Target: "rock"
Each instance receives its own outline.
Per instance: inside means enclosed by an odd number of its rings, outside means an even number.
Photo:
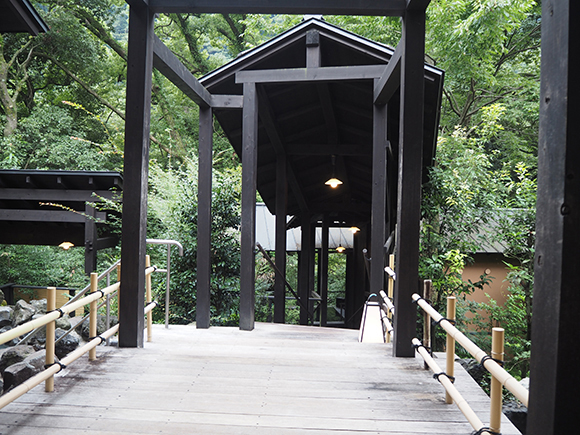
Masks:
[[[13,324],[12,323],[13,313],[13,308],[9,306],[0,306],[0,327],[2,327]]]
[[[56,326],[57,330],[58,328],[62,329],[67,330],[71,328],[71,324],[70,319],[68,315],[64,315],[63,317],[59,318],[55,321]]]
[[[38,300],[34,300],[30,301],[30,305],[34,308],[35,312],[35,314],[46,314],[47,310],[47,299],[42,299]]]
[[[0,372],[3,374],[6,368],[14,364],[19,363],[35,352],[34,347],[29,345],[19,345],[8,349],[3,353],[0,359]]]
[[[502,408],[503,412],[506,416],[512,423],[522,434],[526,435],[527,418],[527,414],[528,410],[524,405],[516,401],[510,401],[504,403]]]
[[[99,315],[97,318],[97,334],[101,334],[111,327],[117,324],[118,320],[116,316],[110,316],[110,323],[107,328],[106,321],[106,316]],[[89,319],[86,319],[83,323],[81,327],[81,335],[84,340],[89,341],[90,336],[89,333]]]
[[[32,318],[35,313],[34,307],[23,300],[20,300],[15,304],[14,309],[12,323],[13,326],[17,326],[26,322],[32,319]]]
[[[459,364],[463,367],[474,380],[480,385],[482,384],[483,378],[487,372],[484,367],[480,364],[474,359],[458,359]]]
[[[80,342],[80,338],[77,333],[73,331],[60,341],[56,344],[55,351],[57,357],[62,358],[72,351],[78,347]],[[56,339],[57,339],[64,335],[66,331],[62,329],[58,328],[55,332]]]
[[[18,343],[19,339],[20,338],[15,338],[5,343],[4,345],[9,346],[14,346]],[[12,326],[8,325],[4,326],[5,327],[0,328],[0,333],[3,333],[13,329]]]
[[[530,380],[529,378],[523,378],[519,383],[525,388],[528,390],[529,390],[529,386]]]

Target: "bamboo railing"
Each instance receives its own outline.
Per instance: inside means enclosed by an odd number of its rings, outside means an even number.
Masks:
[[[526,406],[528,406],[529,391],[503,368],[504,332],[503,328],[492,328],[492,349],[491,356],[477,346],[466,336],[454,326],[456,297],[448,297],[447,304],[447,317],[443,316],[438,312],[423,298],[417,294],[413,294],[412,298],[436,324],[440,325],[447,333],[446,358],[446,372],[442,372],[429,353],[426,347],[417,339],[413,339],[413,344],[418,352],[429,366],[436,374],[437,378],[446,389],[446,402],[451,403],[455,402],[474,429],[480,433],[496,434],[500,433],[502,408],[502,386],[507,389]],[[490,395],[491,400],[490,413],[490,427],[485,427],[465,402],[452,383],[454,373],[455,343],[459,344],[475,358],[492,376]]]
[[[56,295],[56,287],[48,287],[47,314],[0,334],[0,345],[26,333],[46,325],[46,361],[45,370],[30,378],[0,397],[0,409],[13,401],[41,383],[45,381],[45,390],[50,393],[54,388],[54,375],[86,353],[89,352],[89,361],[96,361],[96,347],[117,333],[119,329],[119,323],[97,336],[97,322],[98,300],[118,292],[120,285],[120,281],[99,290],[98,285],[99,277],[96,273],[92,273],[89,287],[90,292],[87,296],[66,304],[59,308],[55,307]],[[55,320],[88,304],[90,305],[89,322],[90,341],[71,353],[55,364]],[[158,305],[156,301],[152,301],[151,294],[151,274],[158,268],[150,266],[150,258],[146,256],[146,298],[147,304],[143,312],[147,317],[147,333],[148,341],[152,341],[152,322],[151,311]],[[118,269],[117,278],[120,279],[120,270]]]

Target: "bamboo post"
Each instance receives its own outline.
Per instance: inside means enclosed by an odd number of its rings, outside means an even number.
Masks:
[[[152,302],[151,281],[151,273],[146,274],[146,305],[148,305]],[[150,342],[152,341],[152,313],[150,310],[147,314],[147,341]],[[146,268],[151,267],[150,255],[146,255]]]
[[[454,375],[454,368],[455,346],[455,339],[449,334],[447,334],[446,343],[446,372],[448,376],[453,377]],[[456,316],[456,297],[450,295],[447,299],[447,319],[451,320],[455,320]],[[453,403],[452,397],[446,392],[445,400],[447,404]]]
[[[431,319],[428,313],[424,311],[423,339],[423,342],[432,353],[431,332]],[[430,299],[432,284],[432,280],[424,280],[423,297],[425,300],[429,301]],[[426,371],[429,367],[425,360],[424,365]]]
[[[46,334],[45,357],[45,365],[48,367],[54,364],[55,348],[55,320],[46,325]],[[54,311],[56,308],[56,287],[47,287],[47,312]],[[54,391],[54,377],[51,376],[45,380],[45,391],[50,392]]]
[[[95,338],[97,335],[97,310],[98,300],[95,300],[90,303],[89,332],[89,335],[91,339]],[[90,276],[90,289],[91,293],[98,291],[98,277],[97,273],[93,272]],[[89,361],[92,361],[96,360],[96,348],[94,348],[89,351]]]
[[[492,376],[491,380],[490,389],[491,406],[490,413],[490,429],[496,433],[500,433],[501,425],[502,403],[502,385],[499,380]],[[504,361],[504,338],[505,332],[503,328],[494,327],[492,330],[492,348],[491,357],[496,360],[500,361]]]

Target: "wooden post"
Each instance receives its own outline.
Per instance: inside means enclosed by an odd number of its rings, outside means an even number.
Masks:
[[[151,276],[150,272],[146,277],[146,303],[147,305],[152,302]],[[150,342],[152,341],[152,311],[147,312],[147,341]],[[146,268],[149,268],[151,265],[150,256],[146,254]]]
[[[285,284],[286,270],[286,217],[287,195],[287,166],[286,157],[283,153],[276,156],[276,206],[275,217],[276,221],[275,232],[275,265],[282,275],[278,274],[275,275],[274,293],[274,323],[285,323],[285,306],[286,288]]]
[[[447,334],[446,345],[446,374],[451,377],[455,376],[454,375],[454,369],[455,347],[455,339],[449,334]],[[447,319],[451,320],[455,320],[456,316],[456,297],[452,296],[447,297]],[[446,392],[445,400],[447,404],[451,404],[453,402],[451,396]]]
[[[373,105],[373,136],[372,197],[371,224],[371,246],[370,291],[378,295],[381,290],[384,290],[385,274],[384,268],[385,247],[384,249],[385,240],[386,222],[385,218],[386,202],[386,159],[387,109],[386,105],[379,106]],[[378,80],[374,80],[376,85]]]
[[[502,390],[503,390],[501,382],[492,376],[491,378],[490,391],[491,404],[490,413],[490,429],[496,433],[500,433],[501,426],[502,404]],[[504,329],[496,327],[492,329],[492,346],[491,357],[496,360],[500,361],[504,361]]]
[[[212,158],[213,118],[212,109],[199,107],[199,147],[198,170],[198,215],[197,238],[198,242],[197,265],[196,321],[196,328],[210,328],[210,306],[211,258],[211,219],[212,197]]]
[[[242,208],[241,231],[240,318],[240,330],[253,330],[255,318],[255,254],[256,196],[258,149],[257,145],[258,135],[258,103],[255,83],[244,83],[243,93],[242,150]]]
[[[90,339],[96,338],[97,334],[97,312],[98,300],[95,300],[90,303],[89,328],[89,335]],[[97,273],[93,272],[90,276],[90,293],[98,292],[98,277]],[[93,361],[96,360],[96,348],[94,348],[89,351],[89,361]]]
[[[298,287],[299,297],[303,302],[300,309],[300,325],[308,325],[308,313],[305,307],[310,308],[310,279],[311,257],[311,251],[313,248],[311,233],[310,214],[304,212],[301,216],[301,249],[299,253],[299,266]]]
[[[329,216],[324,214],[322,226],[321,240],[320,261],[319,275],[320,291],[321,300],[320,305],[320,326],[323,327],[327,326],[328,293],[328,273],[329,239]]]
[[[403,20],[401,44],[403,44],[404,50],[401,61],[399,163],[396,248],[397,258],[397,279],[395,283],[395,303],[396,315],[394,320],[395,340],[393,348],[394,357],[415,357],[415,352],[412,345],[412,339],[416,333],[416,309],[411,301],[411,296],[419,290],[419,278],[418,274],[419,260],[420,209],[421,199],[424,108],[424,55],[425,33],[425,11],[407,10]]]
[[[431,331],[431,319],[428,313],[424,311],[423,337],[423,344],[430,349],[430,353],[432,354]],[[431,296],[432,280],[424,280],[423,299],[429,301]],[[429,368],[427,363],[425,361],[424,366],[426,370]]]
[[[54,364],[55,348],[55,321],[46,324],[46,334],[45,357],[45,363],[47,367]],[[47,312],[54,311],[56,308],[56,287],[47,287]],[[45,392],[52,392],[54,389],[54,377],[52,376],[45,380]]]
[[[532,435],[555,435],[578,433],[578,423],[575,397],[580,389],[580,377],[577,372],[577,363],[580,359],[580,346],[576,345],[580,293],[578,289],[578,266],[580,262],[580,180],[580,127],[580,108],[579,104],[580,86],[578,79],[580,52],[580,3],[576,0],[547,0],[542,2],[542,37],[540,114],[538,156],[538,184],[533,321],[531,347],[529,412],[527,419],[527,434]]]
[[[123,294],[119,306],[119,347],[143,347],[144,317],[143,313],[144,301],[143,289],[145,284],[144,269],[146,249],[147,193],[149,157],[150,116],[154,35],[154,14],[144,2],[132,2],[129,14],[129,27],[127,77],[124,162],[124,175],[122,235],[121,255],[125,279],[121,285]]]

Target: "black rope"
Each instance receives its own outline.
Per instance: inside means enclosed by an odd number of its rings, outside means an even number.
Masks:
[[[56,373],[58,373],[62,370],[68,367],[60,362],[55,362],[51,364],[48,364],[44,365],[44,368],[47,369],[54,365],[59,365],[60,367],[59,371]]]
[[[501,435],[501,433],[500,432],[496,432],[492,430],[488,427],[483,427],[478,430],[471,433],[471,435],[481,435],[485,433],[483,432],[487,432],[488,434],[495,435]]]
[[[504,366],[504,361],[497,359],[494,358],[488,355],[486,355],[481,359],[480,363],[485,369],[485,364],[484,366],[485,361],[490,360],[494,361],[502,367]]]
[[[105,294],[103,290],[97,290],[93,292],[88,295],[92,295],[97,293],[101,293],[101,297],[100,295],[101,298],[105,296]]]
[[[159,306],[159,303],[156,301],[152,301],[148,303],[145,307],[146,308],[151,305],[154,304],[155,306]]]
[[[65,315],[64,311],[60,308],[58,308],[49,312],[53,312],[58,311],[60,313],[59,318],[61,318]]]
[[[455,326],[456,322],[455,320],[443,317],[436,321],[433,320],[432,323],[433,326],[440,326],[440,323],[445,320],[449,322],[451,325]]]
[[[102,341],[101,342],[100,344],[102,344],[106,342],[106,339],[101,336],[102,335],[98,335],[94,337],[89,337],[89,341],[93,341],[91,340],[98,338]]]
[[[422,344],[413,344],[414,349],[424,348],[428,353],[431,353],[431,349],[428,347]]]
[[[417,299],[413,299],[413,301],[412,302],[418,305],[418,302],[421,300],[427,301],[425,299],[419,296]]]
[[[441,373],[435,373],[433,376],[433,378],[439,380],[437,381],[441,382],[439,378],[441,376],[446,376],[453,384],[455,380],[455,377],[451,376],[444,372],[439,372]]]

